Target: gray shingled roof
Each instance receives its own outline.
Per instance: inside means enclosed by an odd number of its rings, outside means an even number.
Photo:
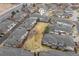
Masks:
[[[26,31],[26,29],[22,27],[17,27],[19,28],[15,29],[13,33],[11,33],[11,34],[3,43],[4,46],[16,47],[17,45],[22,44],[23,40],[24,40],[28,33],[28,31]]]
[[[6,20],[1,23],[0,24],[0,28],[1,32],[4,32],[5,33],[9,31],[14,27],[16,27],[14,26],[18,23],[14,23],[14,22],[10,20]]]
[[[73,25],[73,21],[68,20],[64,19],[59,19],[61,20],[57,20],[57,21],[65,23],[72,25]]]
[[[56,9],[57,5],[54,3],[50,3],[52,4],[46,4],[47,7],[53,9],[51,10],[56,10],[57,8]]]
[[[7,19],[0,18],[0,23],[6,20]]]
[[[68,52],[70,51],[66,52],[68,51],[65,52],[54,50],[51,51],[43,52],[40,53],[40,56],[78,56],[78,54],[76,54],[73,52]]]
[[[59,30],[64,31],[70,33],[72,29],[72,27],[70,26],[61,25],[55,24],[52,28],[56,29],[54,30]]]
[[[73,25],[73,21],[64,19],[65,18],[53,17],[52,16],[51,21],[55,21],[58,22],[56,21],[66,23],[72,25]]]
[[[26,28],[26,30],[28,30],[32,28],[35,24],[37,20],[37,18],[35,17],[31,17],[27,19],[19,26]]]
[[[49,19],[50,18],[44,15],[40,15],[39,13],[34,13],[30,16],[32,17],[36,17],[40,19],[40,21],[43,21],[48,22]]]
[[[0,56],[32,56],[34,55],[30,52],[26,50],[24,50],[20,48],[16,48],[8,47],[3,47],[5,48],[0,48]]]
[[[72,27],[69,23],[69,25],[65,24],[63,24],[63,22],[60,24],[56,23],[56,20],[55,23],[51,24],[49,24],[49,27],[51,31],[58,30],[64,31],[70,33],[72,29]]]
[[[68,12],[72,13],[73,13],[73,12],[72,8],[68,7],[67,8],[66,7],[64,11],[70,13]]]
[[[48,10],[48,6],[45,5],[47,4],[40,4],[42,3],[36,5],[40,8],[43,8],[44,10]]]
[[[53,34],[55,33],[51,34],[45,34],[43,40],[43,44],[49,45],[53,46],[54,45],[61,47],[70,46],[70,47],[74,47],[74,42],[72,37],[67,35],[63,36],[64,35]]]

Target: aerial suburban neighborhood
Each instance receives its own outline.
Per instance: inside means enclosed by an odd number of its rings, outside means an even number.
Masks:
[[[3,4],[5,3],[0,3],[0,56],[79,56],[79,3],[9,3]]]

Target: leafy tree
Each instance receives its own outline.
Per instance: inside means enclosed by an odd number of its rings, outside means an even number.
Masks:
[[[17,13],[19,13],[19,10],[16,10]]]
[[[10,14],[12,14],[11,17],[12,18],[15,16],[16,12],[14,11]]]

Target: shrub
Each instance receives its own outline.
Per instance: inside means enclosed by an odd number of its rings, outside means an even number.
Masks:
[[[50,29],[47,25],[47,27],[45,29],[44,33],[49,33]]]

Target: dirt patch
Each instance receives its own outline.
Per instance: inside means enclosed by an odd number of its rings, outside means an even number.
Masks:
[[[0,13],[14,6],[14,4],[6,3],[0,3]]]
[[[44,33],[45,29],[48,25],[48,23],[38,22],[35,27],[31,30],[26,41],[25,42],[23,46],[23,48],[31,51],[32,52],[38,52],[42,51],[46,51],[50,48],[44,46],[41,44],[43,36],[43,31]]]

